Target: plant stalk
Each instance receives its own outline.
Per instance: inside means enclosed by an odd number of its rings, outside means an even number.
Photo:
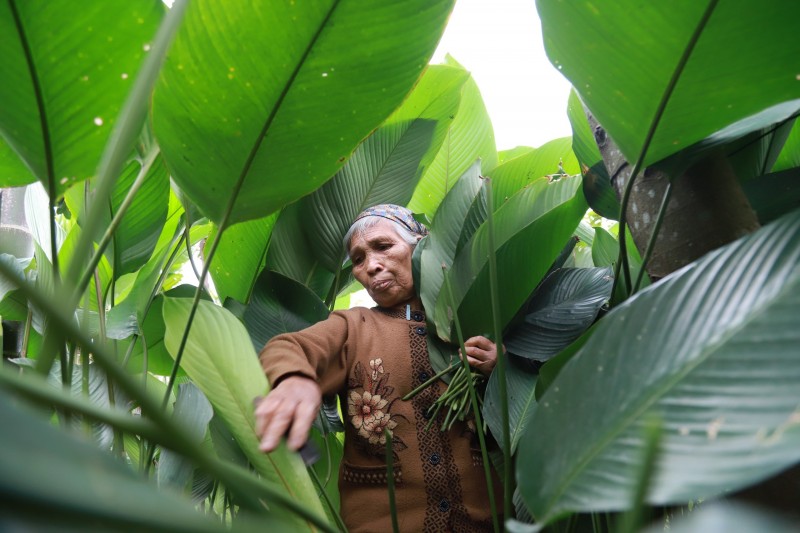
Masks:
[[[487,448],[483,428],[483,424],[477,397],[477,393],[473,385],[471,380],[469,380],[469,393],[475,419],[476,430],[479,440],[482,457],[493,526],[495,533],[499,533],[501,530],[493,486]],[[454,306],[454,299],[450,282],[445,271],[444,284],[448,300],[453,313],[453,317],[458,338],[461,350],[461,359],[464,370],[469,374],[470,370],[467,358],[465,345],[459,319],[457,314],[457,310]],[[442,265],[443,271],[446,267]]]
[[[512,517],[513,483],[511,449],[510,422],[506,372],[507,372],[507,361],[502,341],[502,325],[500,319],[500,308],[497,265],[493,213],[493,193],[490,179],[485,179],[484,186],[486,190],[487,206],[487,224],[489,248],[489,269],[490,289],[497,360],[496,369],[498,376],[503,442],[504,474],[504,497],[503,501],[505,517]]]
[[[155,147],[147,156],[137,177],[129,190],[99,242],[87,266],[79,280],[75,286],[73,293],[73,298],[78,298],[84,291],[103,256],[106,248],[113,238],[115,232],[144,182],[156,158],[160,152],[159,148]]]
[[[393,533],[399,533],[399,528],[398,519],[395,496],[394,462],[392,442],[392,434],[388,429],[384,428],[384,435],[386,440],[385,449],[387,469],[388,494],[392,527]]]
[[[646,268],[648,262],[653,252],[658,235],[665,216],[666,210],[671,196],[672,188],[672,182],[668,180],[666,189],[660,206],[658,215],[656,220],[643,257],[642,258],[642,264],[636,280],[630,293],[635,294],[639,290]]]

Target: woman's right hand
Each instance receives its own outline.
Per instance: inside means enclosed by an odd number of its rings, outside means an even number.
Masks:
[[[304,445],[308,438],[309,431],[321,405],[321,390],[315,380],[302,376],[289,376],[280,381],[274,389],[257,403],[255,407],[255,424],[256,434],[260,440],[259,450],[267,453],[273,451],[278,445],[282,437],[287,436],[287,447],[292,450],[298,450]]]

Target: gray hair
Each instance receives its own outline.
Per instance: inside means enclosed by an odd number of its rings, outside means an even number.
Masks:
[[[368,229],[376,225],[381,220],[387,220],[392,223],[393,228],[403,241],[410,245],[413,249],[419,241],[418,236],[414,234],[401,224],[393,220],[375,216],[368,216],[357,220],[351,226],[344,237],[343,242],[345,252],[349,258],[350,243],[353,237],[360,235]]]

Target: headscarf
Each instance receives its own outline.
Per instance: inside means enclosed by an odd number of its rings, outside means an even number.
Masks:
[[[357,216],[354,222],[369,216],[376,216],[391,220],[402,225],[413,234],[423,236],[428,235],[428,229],[421,223],[415,219],[412,212],[407,208],[393,204],[379,204],[366,209]]]

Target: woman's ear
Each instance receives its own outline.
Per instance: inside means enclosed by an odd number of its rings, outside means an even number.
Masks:
[[[420,235],[415,235],[416,242],[418,243],[423,237]]]

